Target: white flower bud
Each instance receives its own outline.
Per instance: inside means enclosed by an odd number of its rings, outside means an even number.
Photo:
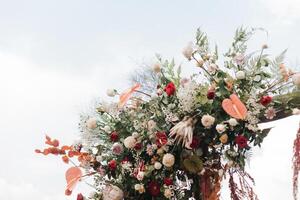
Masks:
[[[244,71],[238,71],[236,74],[236,78],[239,79],[245,79],[246,75]]]
[[[108,89],[106,92],[106,93],[109,97],[113,97],[117,94],[117,90],[113,89]]]

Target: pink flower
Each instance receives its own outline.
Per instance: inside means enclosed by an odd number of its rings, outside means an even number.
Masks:
[[[272,119],[276,116],[276,112],[274,108],[273,107],[269,107],[265,112],[264,116],[268,119]]]
[[[112,152],[116,155],[120,155],[123,151],[123,146],[119,143],[114,143],[112,147]]]

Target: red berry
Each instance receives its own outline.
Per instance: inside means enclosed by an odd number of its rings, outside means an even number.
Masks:
[[[208,90],[207,94],[207,98],[210,99],[214,99],[215,97],[215,91],[213,90]]]
[[[116,170],[117,166],[117,162],[115,160],[111,160],[108,164],[109,169],[112,171]]]

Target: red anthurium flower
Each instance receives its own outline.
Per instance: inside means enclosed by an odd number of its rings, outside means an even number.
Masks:
[[[109,169],[112,171],[116,170],[117,166],[117,164],[116,160],[111,160],[108,164]]]
[[[154,197],[159,196],[160,192],[160,187],[159,183],[155,181],[151,181],[148,186],[148,191],[152,197],[153,195]]]
[[[237,137],[236,135],[235,142],[238,146],[240,148],[244,148],[248,146],[247,141],[248,143],[248,140],[245,136],[239,135]]]
[[[173,180],[170,178],[166,177],[165,179],[164,177],[164,183],[167,187],[168,186],[173,184]]]
[[[263,96],[262,98],[261,96],[260,102],[263,106],[267,106],[268,104],[272,102],[272,97],[270,96]]]
[[[77,200],[84,200],[84,197],[80,192],[77,196]]]
[[[110,136],[111,141],[116,142],[118,140],[118,136],[119,137],[117,132],[115,131],[113,131]]]
[[[166,87],[165,86],[164,90],[167,94],[169,96],[175,95],[174,94],[176,90],[176,88],[173,82],[169,82],[171,83],[168,83]]]
[[[163,145],[167,144],[168,140],[167,136],[165,132],[157,132],[156,135],[156,144],[158,147],[165,146]]]

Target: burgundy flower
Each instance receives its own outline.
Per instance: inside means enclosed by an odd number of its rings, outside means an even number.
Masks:
[[[118,133],[115,131],[113,131],[110,136],[111,141],[116,142],[117,141],[119,137],[118,138]]]
[[[167,187],[168,186],[173,184],[173,180],[170,178],[166,177],[165,179],[164,177],[164,183]]]
[[[151,181],[148,186],[148,191],[152,197],[153,195],[154,197],[159,196],[160,192],[160,187],[159,183],[155,181]]]
[[[263,106],[267,106],[270,102],[271,104],[272,98],[271,96],[270,96],[264,96],[262,97],[261,97],[260,102]]]
[[[111,160],[108,164],[109,169],[112,171],[116,170],[117,166],[117,162],[115,160]]]
[[[168,140],[167,136],[165,132],[157,132],[156,135],[156,144],[158,147],[165,146],[163,145],[167,144]]]
[[[167,94],[169,96],[175,95],[174,94],[176,90],[176,88],[173,82],[169,82],[171,83],[168,83],[166,87],[165,86],[164,90]]]
[[[190,145],[191,148],[193,149],[197,149],[199,147],[200,143],[200,142],[199,138],[195,137],[193,137],[192,142]]]
[[[239,135],[237,137],[236,135],[235,142],[238,146],[240,148],[244,148],[248,146],[247,141],[248,143],[248,140],[245,136]]]
[[[211,89],[209,90],[208,90],[207,94],[207,98],[210,99],[214,99],[215,97],[215,91]]]
[[[138,151],[142,149],[142,144],[140,143],[136,143],[134,148],[137,152]]]
[[[77,196],[77,200],[84,200],[84,198],[82,194],[80,192]]]

